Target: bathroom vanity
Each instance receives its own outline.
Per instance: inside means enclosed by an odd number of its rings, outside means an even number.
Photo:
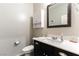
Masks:
[[[78,52],[79,48],[77,48],[79,43],[78,44],[76,43],[72,43],[65,41],[67,42],[56,42],[49,39],[41,38],[33,38],[34,42],[34,55],[37,56],[79,56],[79,50]],[[71,44],[73,45],[70,45]]]

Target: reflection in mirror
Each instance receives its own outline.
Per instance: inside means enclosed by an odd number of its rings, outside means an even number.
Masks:
[[[47,26],[48,28],[55,27],[64,27],[71,26],[71,7],[70,9],[71,5],[72,4],[64,3],[54,3],[56,4],[51,4],[47,6]]]

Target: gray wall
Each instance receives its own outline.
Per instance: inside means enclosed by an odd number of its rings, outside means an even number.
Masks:
[[[30,35],[31,31],[30,33],[31,30],[30,25],[31,27],[31,22],[29,21],[31,21],[30,17],[33,16],[33,4],[27,4],[29,3],[25,4],[13,4],[9,3],[11,4],[5,3],[7,4],[0,4],[0,55],[4,55],[2,56],[7,55],[19,55],[17,54],[21,53],[21,49],[27,45],[29,45],[31,40],[30,41],[31,37],[30,39],[31,33]],[[20,41],[21,43],[19,45],[15,46],[14,43],[16,41]]]

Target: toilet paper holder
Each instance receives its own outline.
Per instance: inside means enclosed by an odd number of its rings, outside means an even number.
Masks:
[[[18,45],[22,42],[19,41],[16,41],[15,40],[14,45]]]

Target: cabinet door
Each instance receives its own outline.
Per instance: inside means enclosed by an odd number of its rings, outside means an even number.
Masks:
[[[45,51],[43,47],[43,44],[37,41],[34,41],[34,55],[37,56],[45,56]]]
[[[46,55],[51,56],[78,56],[78,55],[64,50],[59,48],[48,45],[45,46],[47,46],[45,50],[46,50]]]
[[[49,45],[46,45],[45,43],[45,48],[44,49],[47,56],[57,56],[57,52],[58,52],[56,48]]]

